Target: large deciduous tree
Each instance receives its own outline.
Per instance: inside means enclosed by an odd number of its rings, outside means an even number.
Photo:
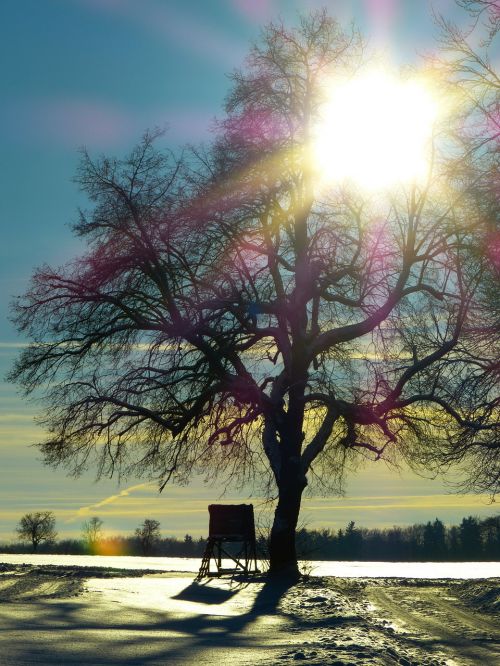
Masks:
[[[210,147],[193,151],[182,163],[154,146],[155,135],[146,134],[141,144],[124,160],[82,158],[78,181],[94,205],[90,212],[82,212],[75,231],[88,242],[88,254],[57,271],[45,266],[35,274],[30,290],[17,304],[17,325],[34,340],[21,355],[11,375],[30,393],[41,387],[50,408],[43,422],[51,434],[41,446],[46,461],[78,473],[97,459],[99,474],[142,474],[158,479],[161,487],[170,479],[184,481],[193,471],[243,482],[264,480],[278,495],[270,542],[271,572],[296,571],[295,533],[303,491],[312,480],[337,489],[345,468],[359,460],[399,456],[411,464],[439,465],[466,462],[471,453],[488,450],[491,462],[479,485],[494,492],[498,484],[498,406],[494,396],[497,350],[492,312],[483,306],[482,278],[491,268],[485,248],[489,220],[477,186],[491,177],[491,164],[469,159],[465,151],[457,165],[451,119],[446,119],[447,139],[437,127],[432,161],[426,181],[373,194],[352,186],[321,183],[311,158],[310,144],[332,73],[352,74],[363,62],[363,47],[357,34],[346,34],[324,13],[305,18],[295,31],[271,24],[250,54],[245,70],[234,73],[225,116]]]
[[[448,155],[448,171],[461,172],[473,165],[474,177],[470,178],[461,209],[466,211],[466,198],[472,207],[471,218],[482,221],[470,235],[469,250],[482,263],[480,280],[470,310],[469,324],[462,330],[475,356],[476,369],[473,375],[474,391],[469,402],[473,405],[478,387],[484,396],[488,395],[490,404],[488,419],[493,428],[490,434],[481,436],[477,427],[475,437],[449,441],[448,445],[434,451],[427,451],[422,460],[424,464],[466,462],[467,470],[459,486],[465,490],[488,491],[493,496],[498,489],[500,449],[498,427],[500,365],[499,361],[500,305],[500,143],[500,75],[498,69],[498,51],[500,35],[500,9],[496,0],[455,0],[465,11],[462,28],[438,14],[436,18],[440,33],[438,55],[431,59],[433,67],[439,74],[446,95],[454,99],[456,108],[455,129],[448,138],[453,142],[453,157]]]
[[[33,552],[37,551],[39,545],[43,542],[50,543],[54,542],[57,537],[57,533],[55,528],[56,522],[53,512],[49,511],[41,512],[27,513],[21,518],[16,529],[19,539],[25,541],[31,541]]]

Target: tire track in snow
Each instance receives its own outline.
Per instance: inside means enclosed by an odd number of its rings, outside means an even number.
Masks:
[[[443,588],[416,588],[396,589],[388,587],[370,586],[365,590],[370,603],[375,607],[375,611],[387,615],[387,619],[421,644],[428,641],[428,647],[431,651],[437,648],[445,652],[458,664],[481,664],[485,666],[497,666],[500,662],[500,631],[496,623],[478,612],[467,610]]]

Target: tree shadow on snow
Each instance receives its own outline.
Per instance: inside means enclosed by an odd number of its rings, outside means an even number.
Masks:
[[[11,622],[0,616],[0,622],[7,620],[6,628],[17,635],[15,655],[16,663],[63,664],[120,664],[126,666],[159,663],[185,664],[196,662],[197,658],[213,649],[263,650],[270,649],[264,633],[249,626],[268,616],[276,616],[280,599],[298,581],[290,579],[261,578],[232,580],[228,588],[194,581],[171,599],[207,604],[214,607],[213,613],[190,613],[138,608],[117,604],[114,614],[109,609],[80,599],[74,603],[63,600],[40,601],[30,604],[30,613]],[[262,584],[250,606],[242,605],[241,614],[217,614],[217,607],[245,589],[251,593],[254,584]]]

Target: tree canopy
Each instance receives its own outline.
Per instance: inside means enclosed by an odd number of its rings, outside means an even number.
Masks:
[[[135,529],[135,538],[139,541],[143,555],[149,555],[155,545],[161,537],[160,530],[160,522],[154,519],[145,519],[143,523]]]
[[[45,542],[49,543],[54,542],[57,537],[57,533],[55,529],[56,521],[53,512],[49,511],[29,513],[22,516],[16,529],[19,539],[23,541],[28,541],[32,543],[33,552],[36,552],[40,543]]]
[[[29,290],[16,306],[17,325],[33,342],[22,353],[11,375],[29,393],[41,389],[50,408],[42,421],[50,435],[40,446],[46,461],[78,473],[97,461],[99,474],[141,474],[158,479],[161,488],[169,480],[185,481],[193,471],[277,488],[278,503],[271,538],[271,568],[276,571],[296,566],[294,539],[302,492],[310,481],[337,490],[346,467],[363,459],[397,458],[436,469],[453,462],[461,464],[472,486],[494,492],[498,489],[498,314],[484,288],[485,280],[498,280],[488,246],[499,209],[492,180],[498,166],[498,153],[472,146],[458,115],[450,112],[435,128],[427,177],[421,180],[370,193],[350,182],[323,183],[311,156],[311,143],[332,74],[352,77],[365,65],[364,44],[356,32],[346,33],[324,12],[303,18],[296,30],[270,24],[250,53],[245,68],[232,74],[225,118],[219,122],[212,144],[186,152],[182,158],[158,148],[158,133],[147,133],[126,159],[93,158],[84,151],[77,180],[93,206],[82,213],[74,231],[88,243],[88,253],[58,270],[45,266],[36,272]],[[448,73],[447,86],[457,86]]]
[[[91,554],[95,554],[98,550],[99,545],[102,540],[102,531],[103,521],[98,516],[94,516],[82,524],[82,532],[83,540]]]

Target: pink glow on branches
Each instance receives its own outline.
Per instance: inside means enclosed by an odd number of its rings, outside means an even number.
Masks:
[[[230,117],[222,123],[228,137],[232,142],[249,146],[253,144],[261,152],[264,150],[275,150],[278,145],[283,141],[289,138],[290,129],[281,115],[277,114],[265,109],[246,109],[239,115]]]
[[[392,284],[391,275],[398,272],[397,264],[399,255],[396,241],[391,231],[387,220],[381,218],[373,221],[366,234],[365,244],[366,258],[366,264],[365,304],[364,310],[367,315],[374,309],[381,307],[388,297]]]

